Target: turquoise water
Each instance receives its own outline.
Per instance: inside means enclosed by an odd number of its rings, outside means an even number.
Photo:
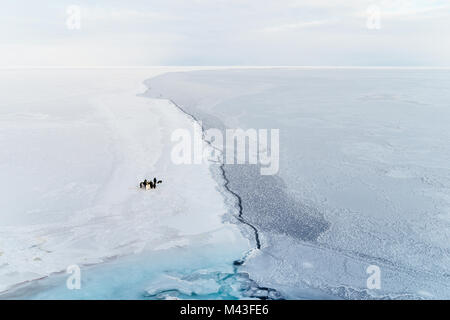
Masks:
[[[242,258],[245,253],[236,251],[235,249],[224,246],[201,246],[194,248],[176,248],[154,252],[146,252],[135,255],[120,258],[98,265],[85,267],[81,266],[81,288],[77,290],[69,290],[66,285],[69,274],[58,274],[23,287],[16,290],[9,295],[10,298],[18,297],[28,299],[169,299],[173,298],[192,299],[237,299],[254,294],[256,289],[246,274],[239,273],[233,264],[234,260]]]

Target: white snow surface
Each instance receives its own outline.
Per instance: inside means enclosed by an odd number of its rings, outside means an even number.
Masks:
[[[174,68],[144,68],[137,69],[0,69],[0,292],[4,292],[16,285],[65,271],[68,266],[76,264],[81,266],[98,263],[118,256],[150,250],[162,250],[173,247],[188,247],[191,243],[210,244],[218,243],[236,247],[244,253],[251,246],[235,225],[223,220],[229,209],[208,164],[191,167],[173,165],[170,159],[170,135],[173,130],[181,128],[193,130],[195,123],[168,101],[137,96],[146,89],[142,84],[144,80]],[[154,177],[164,181],[155,190],[143,191],[138,188],[139,181]]]

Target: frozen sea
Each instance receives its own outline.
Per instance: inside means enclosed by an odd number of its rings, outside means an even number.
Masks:
[[[343,69],[281,68],[210,70],[195,68],[150,68],[146,69],[86,70],[1,70],[0,115],[0,207],[0,298],[53,299],[239,299],[243,298],[330,299],[450,299],[450,128],[450,70],[402,69]],[[280,170],[275,176],[261,176],[258,165],[235,165],[208,163],[197,165],[174,165],[171,160],[171,133],[178,129],[192,130],[201,126],[205,128],[280,129]],[[72,264],[80,265],[82,273],[82,290],[67,290],[65,269]],[[154,193],[141,192],[135,183],[149,175],[161,176],[163,183]],[[368,289],[366,268],[372,264],[380,268],[381,289]]]
[[[164,74],[147,81],[148,96],[169,99],[201,122],[205,128],[280,129],[280,170],[276,176],[261,176],[256,165],[224,165],[230,189],[242,198],[242,217],[258,229],[262,247],[241,268],[261,285],[277,289],[285,298],[327,297],[366,299],[417,299],[450,298],[450,74],[450,70],[404,69],[313,69],[227,70]],[[381,272],[379,289],[367,288],[367,267],[376,265]]]
[[[219,172],[207,163],[191,168],[174,165],[170,158],[170,134],[177,129],[194,130],[198,125],[168,101],[140,96],[146,89],[142,82],[147,78],[173,70],[188,70],[193,68],[127,68],[107,69],[86,68],[70,69],[58,68],[14,69],[0,69],[0,252],[0,298],[41,299],[155,299],[190,297],[237,299],[241,297],[265,294],[244,273],[239,275],[233,263],[251,252],[253,245],[247,230],[236,223],[233,195],[225,192]],[[67,268],[72,269],[75,264],[81,271],[81,290],[69,290],[65,283],[70,275],[66,273]],[[139,182],[154,177],[164,181],[156,189],[147,192],[139,189]]]

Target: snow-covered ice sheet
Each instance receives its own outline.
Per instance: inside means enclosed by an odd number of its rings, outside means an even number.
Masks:
[[[146,81],[149,96],[170,99],[202,122],[205,128],[231,128],[280,129],[280,170],[278,176],[261,176],[254,166],[225,166],[231,189],[242,197],[244,218],[260,230],[263,249],[250,258],[241,269],[247,271],[259,284],[280,290],[286,297],[297,298],[331,296],[345,298],[450,298],[450,114],[450,70],[402,69],[299,69],[204,71],[166,74]],[[368,265],[377,265],[381,271],[381,289],[367,289]]]
[[[168,101],[137,96],[144,91],[143,80],[171,69],[167,68],[139,69],[0,69],[0,292],[13,288],[19,284],[46,277],[51,274],[65,271],[68,266],[76,264],[82,267],[125,255],[168,250],[172,248],[211,247],[225,245],[229,248],[228,263],[240,258],[252,245],[230,221],[233,213],[208,163],[194,168],[174,165],[170,159],[170,135],[173,130],[183,128],[193,130],[195,123]],[[154,177],[164,181],[154,190],[144,191],[137,188],[140,180]],[[88,297],[95,298],[103,295],[95,289]],[[126,287],[127,273],[122,271],[122,279]],[[150,283],[139,283],[144,288]],[[45,294],[38,288],[34,292]],[[181,269],[184,263],[177,261]]]

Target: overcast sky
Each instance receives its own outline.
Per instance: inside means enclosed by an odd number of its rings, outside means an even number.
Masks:
[[[35,1],[13,0],[0,0],[0,66],[129,66],[172,65],[280,65],[323,66],[450,66],[450,0],[241,0],[140,0],[118,1],[112,0],[82,1],[48,0]],[[79,21],[77,13],[78,8],[81,13]]]

